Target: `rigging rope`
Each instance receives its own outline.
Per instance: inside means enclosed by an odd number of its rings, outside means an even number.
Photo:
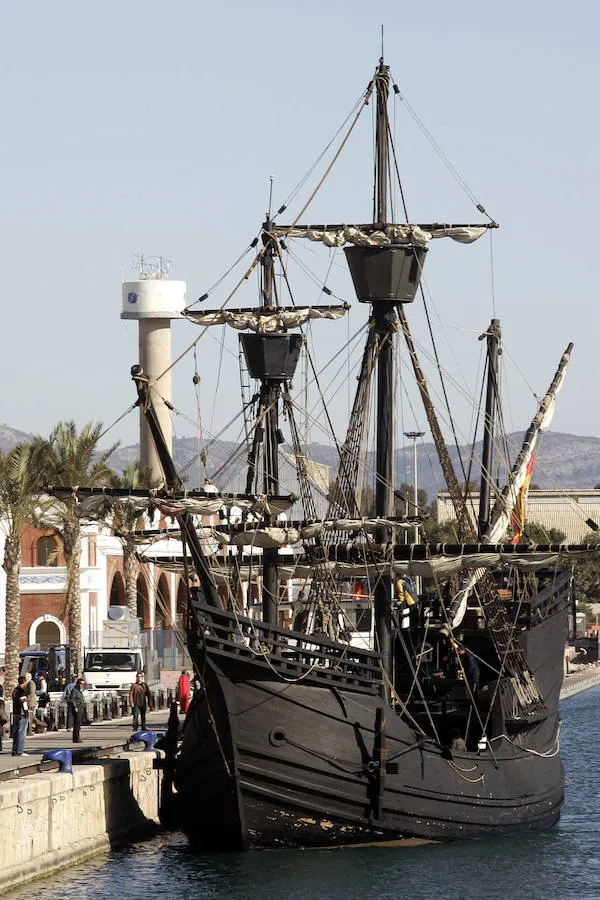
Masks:
[[[487,212],[476,196],[442,150],[440,146],[427,129],[408,101],[405,95],[401,93],[397,85],[393,84],[394,91],[399,98],[404,104],[426,138],[447,168],[454,177],[465,193],[471,200],[479,212],[486,216],[491,222],[495,221]]]

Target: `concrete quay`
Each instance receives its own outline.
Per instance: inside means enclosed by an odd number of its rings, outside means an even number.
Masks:
[[[0,754],[0,893],[39,876],[47,876],[57,869],[133,840],[137,840],[155,833],[158,827],[159,800],[162,773],[152,767],[158,752],[143,750],[143,744],[130,745],[131,720],[121,720],[83,727],[81,731],[82,744],[73,745],[71,732],[54,732],[29,736],[26,741],[27,756],[11,757],[11,741],[4,741],[5,750]],[[60,773],[58,762],[42,762],[42,755],[50,749],[68,749],[73,751],[73,773]],[[148,714],[147,725],[150,730],[165,731],[168,714],[163,710]]]
[[[600,663],[593,663],[581,667],[565,676],[560,694],[561,701],[591,688],[600,685]]]

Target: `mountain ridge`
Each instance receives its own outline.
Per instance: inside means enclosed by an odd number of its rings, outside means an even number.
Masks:
[[[549,431],[542,435],[531,482],[543,489],[593,489],[600,481],[600,437]],[[418,486],[426,491],[431,501],[444,486],[441,470],[432,441],[417,443],[417,464]],[[188,486],[195,487],[203,483],[205,470],[197,462],[198,442],[194,436],[173,439],[173,455],[178,470],[185,470]],[[223,481],[234,481],[233,467],[225,465],[236,445],[232,442],[223,441],[210,447],[208,472],[212,476],[223,467],[227,472]],[[412,443],[396,451],[396,482],[412,484],[413,448]],[[139,444],[117,447],[109,462],[116,469],[121,471],[139,459]],[[33,436],[1,423],[0,428],[0,450],[5,453],[18,443],[30,441]],[[314,461],[330,466],[330,479],[335,476],[336,462],[335,451],[328,445],[316,442],[311,445],[311,457]],[[459,451],[466,461],[470,456],[470,449],[463,445],[459,448],[448,446],[448,450],[460,481],[464,479],[459,463]],[[511,460],[515,460],[523,438],[523,433],[515,432],[506,436]],[[480,477],[479,467],[475,462],[481,455],[481,442],[477,442],[475,449],[471,471],[467,471],[469,479],[478,482]],[[245,457],[242,453],[235,470],[236,485],[220,484],[223,489],[241,490],[237,483],[245,463]]]

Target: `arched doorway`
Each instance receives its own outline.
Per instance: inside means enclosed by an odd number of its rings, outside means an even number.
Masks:
[[[148,598],[148,588],[146,576],[141,571],[138,576],[136,584],[137,598],[137,615],[141,620],[143,628],[150,628],[150,614]]]
[[[183,627],[186,618],[188,599],[188,594],[185,582],[182,578],[180,578],[178,584],[176,603],[177,621],[178,626]]]
[[[125,587],[123,578],[120,572],[116,572],[113,578],[110,594],[109,605],[112,606],[122,606],[126,605]]]
[[[63,623],[55,617],[48,614],[45,614],[34,621],[31,625],[29,631],[29,644],[39,644],[41,649],[45,649],[51,644],[55,644],[66,643],[66,629]]]
[[[156,592],[155,613],[155,627],[159,628],[172,627],[170,616],[170,593],[166,577],[163,572],[159,579]]]

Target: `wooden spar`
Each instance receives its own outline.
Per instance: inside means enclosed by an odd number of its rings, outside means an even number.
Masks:
[[[507,482],[496,502],[490,516],[490,526],[492,530],[509,506],[512,493],[514,502],[514,494],[516,481],[522,476],[524,468],[530,460],[541,429],[548,426],[551,418],[556,395],[562,384],[574,345],[571,341],[564,352],[553,379],[545,395],[539,403],[537,411],[527,431],[520,451],[514,464]]]
[[[263,451],[263,490],[267,496],[279,490],[278,431],[278,413],[280,393],[280,384],[265,378],[261,382],[259,406],[263,414],[263,431],[265,443]],[[263,552],[262,611],[262,620],[269,624],[277,624],[278,584],[278,550],[265,548]],[[273,268],[277,247],[271,232],[272,221],[268,217],[263,226],[262,234],[264,249],[261,260],[261,270],[263,279],[262,292],[262,307],[271,308],[278,303]],[[275,524],[276,519],[272,518],[271,524]]]
[[[481,469],[478,536],[483,539],[487,533],[489,526],[493,449],[495,422],[495,413],[498,402],[498,373],[499,345],[501,334],[499,319],[492,319],[488,331],[480,338],[487,337],[487,363],[488,367],[482,456]]]
[[[459,535],[462,539],[472,541],[477,537],[466,502],[455,473],[430,395],[426,379],[421,366],[403,307],[399,307],[399,314],[400,322],[408,349],[417,383],[435,445],[437,454],[454,508],[457,521]]]
[[[172,490],[181,490],[183,486],[166,443],[161,427],[148,390],[148,377],[144,375],[141,366],[136,365],[132,367],[131,374],[136,386],[138,394],[138,401],[147,421],[165,477],[168,488]],[[208,604],[215,607],[220,607],[217,589],[210,568],[202,551],[199,538],[192,517],[188,512],[176,513],[176,517],[189,548],[191,556],[199,578],[201,587]]]
[[[443,231],[450,229],[493,228],[498,228],[499,224],[495,222],[481,222],[477,223],[412,223],[414,227],[430,232]],[[275,234],[283,236],[290,231],[337,231],[348,228],[349,224],[330,224],[313,224],[305,225],[299,224],[274,226],[273,230]],[[351,226],[365,233],[371,233],[389,227],[396,227],[399,223],[389,222],[376,222],[374,223],[355,224]],[[405,223],[400,223],[403,227],[411,227]]]
[[[375,78],[376,90],[376,102],[377,106],[376,117],[376,206],[374,222],[381,225],[387,221],[388,160],[389,155],[388,138],[388,118],[387,105],[389,93],[389,67],[384,65],[381,57],[378,71]]]
[[[377,336],[377,402],[375,510],[378,517],[392,514],[394,445],[393,441],[394,365],[394,335],[397,318],[395,307],[386,300],[375,300],[372,304],[374,326]],[[381,58],[376,81],[376,208],[374,212],[374,221],[380,223],[386,222],[387,216],[388,146],[388,120],[387,103],[389,92],[389,68],[384,65]],[[391,591],[390,575],[377,578],[374,594],[374,614],[377,648],[381,655],[383,668],[389,675],[392,671],[392,646],[391,633],[392,621],[390,597]],[[389,540],[389,529],[380,529],[376,539],[382,544]]]

